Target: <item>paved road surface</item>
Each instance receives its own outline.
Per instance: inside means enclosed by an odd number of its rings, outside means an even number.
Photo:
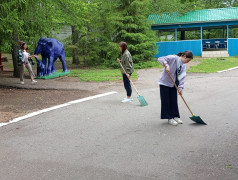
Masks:
[[[190,114],[181,100],[179,100],[181,117],[185,123],[176,127],[168,125],[166,121],[160,120],[160,104],[159,89],[155,82],[159,74],[158,70],[144,71],[142,76],[136,84],[150,105],[146,107],[140,107],[136,97],[131,105],[119,103],[124,94],[123,88],[116,87],[118,94],[113,95],[77,104],[53,111],[0,128],[0,180],[7,180],[45,179],[56,180],[66,179],[85,180],[145,180],[149,179],[160,180],[233,180],[238,179],[238,107],[238,70],[217,74],[188,74],[184,95],[195,114],[200,116],[208,125],[204,126],[193,123],[189,118]]]

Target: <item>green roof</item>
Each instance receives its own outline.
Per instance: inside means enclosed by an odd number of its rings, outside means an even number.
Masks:
[[[231,7],[233,8],[228,8],[210,9],[198,10],[194,11],[190,11],[184,14],[174,13],[155,14],[149,15],[148,20],[153,22],[153,25],[163,25],[176,24],[195,23],[212,22],[227,21],[231,21],[238,20],[238,7]]]

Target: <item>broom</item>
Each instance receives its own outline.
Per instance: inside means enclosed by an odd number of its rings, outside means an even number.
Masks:
[[[130,82],[136,91],[137,95],[138,94],[137,98],[139,101],[142,107],[143,106],[147,106],[148,104],[144,98],[144,97],[140,95],[137,89],[134,84],[130,79],[131,78],[128,78]],[[122,62],[119,62],[121,67],[122,67],[123,70],[126,75],[126,72],[124,68],[121,63]]]
[[[179,93],[179,95],[180,95],[182,99],[192,115],[192,117],[189,117],[191,120],[199,124],[201,124],[208,125],[199,117],[201,116],[195,116],[186,102],[182,95],[182,94]],[[169,72],[165,69],[167,72],[169,76],[177,90],[179,92],[179,90],[170,73],[171,72]],[[164,62],[163,65],[165,68]]]

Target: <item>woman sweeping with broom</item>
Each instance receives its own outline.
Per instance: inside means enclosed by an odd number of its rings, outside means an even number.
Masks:
[[[128,50],[126,42],[120,42],[121,57],[121,61],[118,57],[117,60],[117,62],[120,64],[121,68],[121,70],[123,78],[124,86],[126,90],[127,94],[127,97],[122,100],[121,102],[124,103],[132,102],[132,96],[131,98],[132,90],[131,85],[133,86],[138,96],[137,97],[142,107],[143,106],[147,106],[148,104],[144,98],[144,97],[140,95],[137,89],[134,84],[130,79],[131,76],[134,71],[134,67],[131,55],[129,51]]]
[[[176,55],[171,55],[163,57],[158,58],[158,61],[165,67],[164,70],[161,75],[159,82],[160,87],[161,107],[161,119],[168,119],[168,123],[175,126],[183,123],[180,118],[180,113],[179,115],[177,96],[177,90],[174,85],[169,75],[170,72],[172,78],[175,82],[178,87],[178,91],[182,96],[182,91],[184,87],[184,85],[186,74],[186,66],[185,64],[190,62],[193,58],[193,53],[190,51],[184,51],[186,52],[181,52]]]
[[[131,98],[132,90],[130,82],[130,78],[133,72],[134,72],[134,68],[133,64],[132,57],[129,51],[128,52],[127,43],[125,42],[120,42],[120,47],[121,55],[121,61],[118,57],[117,60],[117,62],[121,64],[122,67],[121,70],[123,78],[124,86],[126,90],[128,96],[121,101],[123,103],[132,102],[133,99]]]

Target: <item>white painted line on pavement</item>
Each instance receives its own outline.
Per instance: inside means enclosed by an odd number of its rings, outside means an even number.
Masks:
[[[218,71],[216,72],[219,73],[226,72],[231,70],[238,69],[238,65],[237,67],[234,67],[226,70]]]
[[[71,101],[67,103],[55,106],[41,110],[31,113],[21,117],[16,118],[6,123],[0,123],[0,127],[2,127],[10,124],[15,123],[28,118],[39,115],[40,114],[54,110],[64,107],[79,103],[91,100],[102,97],[118,93],[115,91],[112,92],[110,92],[102,94],[97,95],[84,98],[73,101]]]
[[[69,102],[67,103],[72,104],[74,104],[86,101],[91,100],[97,98],[103,97],[104,96],[111,95],[116,93],[118,92],[108,92],[110,93],[101,94],[89,97],[88,97],[81,99]]]

